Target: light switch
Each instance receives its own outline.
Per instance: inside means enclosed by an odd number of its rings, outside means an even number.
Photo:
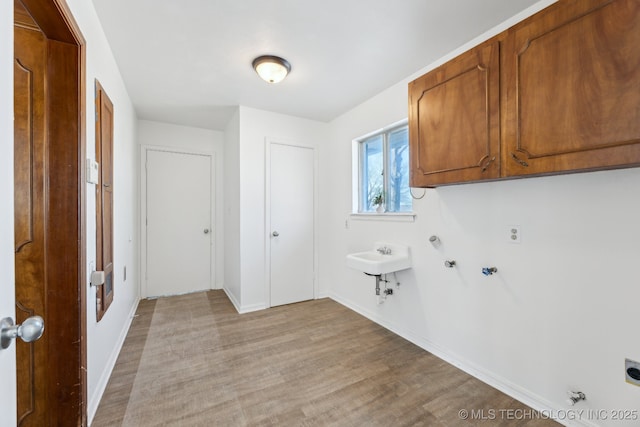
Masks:
[[[98,183],[99,171],[99,165],[95,160],[88,158],[87,159],[86,166],[86,170],[87,182],[92,184],[96,184]]]

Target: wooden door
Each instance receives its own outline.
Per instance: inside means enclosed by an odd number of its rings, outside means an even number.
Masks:
[[[211,289],[212,285],[212,265],[211,250],[215,232],[211,227],[212,221],[212,156],[206,155],[156,150],[147,150],[146,159],[146,277],[145,296],[157,296],[181,294]]]
[[[16,297],[16,323],[21,323],[27,318],[34,315],[46,316],[45,263],[45,187],[44,170],[46,159],[45,132],[45,87],[46,37],[18,2],[15,11],[17,25],[14,32],[14,191]],[[44,425],[45,407],[41,392],[45,389],[44,380],[47,356],[47,347],[51,336],[48,332],[39,340],[28,344],[16,339],[17,369],[21,379],[17,384],[18,425]]]
[[[505,40],[503,51],[503,95],[504,123],[503,160],[505,176],[513,176],[640,165],[640,48],[640,3],[636,0],[572,0],[559,2],[516,27]]]
[[[105,283],[96,288],[96,313],[97,321],[101,320],[114,299],[113,233],[113,194],[114,190],[113,179],[113,129],[114,123],[113,104],[101,85],[96,80],[96,159],[99,165],[99,178],[96,187],[96,270],[105,272]]]
[[[82,41],[67,6],[57,0],[15,0],[14,5],[14,157],[15,277],[16,320],[19,324],[29,315],[41,315],[45,322],[45,332],[40,340],[29,344],[16,339],[17,369],[17,419],[20,426],[86,425],[86,389],[84,247],[83,174],[84,150],[82,58],[80,46]]]
[[[499,86],[499,42],[489,41],[465,53],[419,78],[409,84],[409,135],[411,172],[410,186],[422,187],[498,178],[500,171],[499,163],[500,143]]]
[[[315,216],[314,199],[315,160],[313,148],[275,143],[269,143],[269,187],[270,263],[270,305],[275,306],[314,299],[314,264],[315,260],[314,239],[314,220]]]

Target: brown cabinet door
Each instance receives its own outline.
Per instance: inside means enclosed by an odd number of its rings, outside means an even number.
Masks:
[[[100,166],[99,181],[96,187],[96,269],[105,272],[105,283],[97,288],[96,293],[96,304],[97,320],[100,321],[111,304],[114,297],[113,238],[113,142],[114,116],[114,106],[97,79],[95,84],[96,96],[96,158]]]
[[[410,184],[415,187],[426,187],[447,184],[498,178],[500,171],[499,159],[500,145],[499,86],[499,41],[489,41],[465,53],[419,78],[409,84],[409,121],[410,161],[411,165]]]
[[[559,2],[511,31],[502,45],[503,64],[502,103],[504,124],[502,162],[504,176],[559,173],[569,171],[611,168],[640,164],[640,42],[640,3],[636,0],[574,0]]]

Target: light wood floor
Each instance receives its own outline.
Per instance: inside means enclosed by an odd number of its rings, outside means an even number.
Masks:
[[[550,420],[533,419],[529,408],[330,299],[317,300],[238,315],[223,291],[210,291],[141,302],[94,420],[91,427],[114,426],[455,426],[495,425],[532,427],[558,425]],[[475,411],[490,420],[461,419],[460,410]]]

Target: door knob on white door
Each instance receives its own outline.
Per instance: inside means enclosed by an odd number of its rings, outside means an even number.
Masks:
[[[19,336],[24,342],[31,342],[35,341],[41,337],[44,331],[44,321],[42,317],[38,316],[31,316],[24,321],[21,325],[14,325],[14,320],[10,317],[5,318],[0,321],[0,346],[2,350],[8,348],[12,340]]]
[[[273,231],[272,234],[273,237],[278,237],[279,235],[280,234],[276,231]]]
[[[206,229],[204,229],[204,234],[208,234],[210,231],[208,228]]]

